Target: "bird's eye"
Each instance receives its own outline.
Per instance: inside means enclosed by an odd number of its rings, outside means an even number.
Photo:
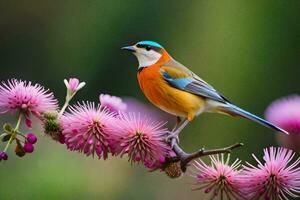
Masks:
[[[150,52],[151,48],[150,46],[146,46],[145,48],[148,52],[149,50]]]

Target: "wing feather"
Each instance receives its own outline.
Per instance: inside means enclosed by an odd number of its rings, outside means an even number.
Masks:
[[[225,97],[218,92],[211,86],[196,75],[191,71],[181,64],[174,60],[171,60],[163,65],[160,69],[160,72],[165,80],[172,86],[184,91],[188,92],[204,97],[220,102],[225,103],[229,102]]]

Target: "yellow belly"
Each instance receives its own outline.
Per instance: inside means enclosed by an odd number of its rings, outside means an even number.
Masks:
[[[205,102],[204,99],[197,96],[193,94],[182,91],[173,88],[171,89],[163,90],[164,92],[163,94],[159,95],[159,99],[156,97],[151,96],[153,95],[146,95],[151,102],[161,109],[169,113],[174,115],[188,118],[190,121],[201,111],[204,106]]]
[[[198,113],[202,111],[205,105],[205,99],[198,96],[178,89],[171,86],[162,79],[156,77],[156,78],[152,76],[151,78],[144,79],[141,77],[139,77],[139,81],[141,88],[145,95],[149,100],[152,103],[161,109],[171,114],[182,117],[186,117],[191,121]]]

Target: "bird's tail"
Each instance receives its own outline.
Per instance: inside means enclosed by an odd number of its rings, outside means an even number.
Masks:
[[[272,123],[265,120],[253,114],[238,107],[232,104],[228,103],[224,109],[225,112],[230,114],[233,115],[237,115],[245,118],[258,123],[264,126],[272,129],[276,131],[283,132],[281,133],[289,134],[287,131],[273,124]]]

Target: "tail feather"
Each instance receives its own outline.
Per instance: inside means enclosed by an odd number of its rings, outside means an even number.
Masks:
[[[290,134],[287,131],[273,124],[272,123],[265,120],[253,114],[238,107],[232,104],[230,104],[228,103],[225,109],[231,113],[231,114],[240,116],[258,123],[264,126],[280,132],[287,134]]]

